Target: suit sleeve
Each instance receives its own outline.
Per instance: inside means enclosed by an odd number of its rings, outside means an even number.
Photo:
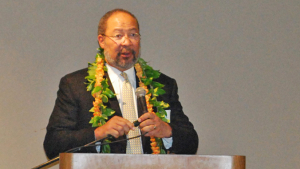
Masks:
[[[189,120],[188,118],[183,112],[181,104],[179,101],[178,90],[176,80],[172,79],[173,82],[168,84],[171,86],[168,90],[170,90],[166,93],[170,93],[168,97],[171,111],[171,121],[169,125],[171,126],[172,130],[173,143],[171,148],[170,151],[171,153],[180,154],[194,154],[197,152],[198,144],[198,136],[195,130],[193,125]]]
[[[76,89],[71,87],[70,83],[72,83],[65,77],[61,79],[57,96],[54,109],[52,113],[47,127],[47,131],[44,142],[44,147],[46,154],[50,159],[56,157],[60,153],[75,147],[82,146],[94,140],[95,140],[94,134],[94,130],[88,122],[89,118],[90,117],[84,118],[78,114],[81,110],[75,95],[76,95]],[[86,123],[86,127],[81,125]],[[82,121],[87,121],[83,123]]]

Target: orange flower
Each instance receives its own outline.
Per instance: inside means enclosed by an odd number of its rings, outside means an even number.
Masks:
[[[150,142],[151,148],[153,153],[151,154],[159,154],[160,152],[159,147],[157,147],[157,143],[155,138],[153,137],[150,138],[151,144]],[[153,112],[153,106],[154,105],[150,104],[149,99],[151,98],[151,94],[148,94],[145,96],[148,112]],[[143,74],[142,68],[141,67],[139,63],[136,63],[135,65],[136,73],[137,71],[136,75],[137,75],[139,79],[142,78]],[[144,88],[147,94],[148,92],[149,92],[148,87],[140,80],[139,82],[139,86]]]
[[[157,143],[156,142],[152,142],[151,144],[150,142],[151,147],[156,147],[157,145]]]
[[[96,112],[92,114],[95,116],[100,116],[101,115],[100,112]]]
[[[101,82],[103,81],[104,69],[103,71],[104,62],[102,58],[98,57],[96,60],[97,68],[96,67],[95,83],[94,87],[101,86]],[[94,94],[93,95],[93,96],[95,99],[94,103],[93,101],[94,111],[93,116],[101,116],[101,113],[99,105],[102,103],[102,100],[100,96],[101,92],[101,91]]]

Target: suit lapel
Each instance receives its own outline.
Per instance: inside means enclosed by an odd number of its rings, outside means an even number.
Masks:
[[[115,114],[113,115],[117,115],[122,117],[121,109],[120,108],[119,103],[116,96],[114,98],[110,98],[108,101],[108,102],[107,106],[115,111]],[[114,94],[115,92],[110,79],[107,72],[105,72],[104,77],[105,78],[107,78],[108,82],[109,88]]]
[[[113,97],[115,98],[110,98],[108,101],[107,106],[115,111],[114,115],[110,117],[109,117],[108,121],[109,120],[114,116],[118,116],[122,117],[122,115],[118,100],[117,101],[117,97]],[[112,154],[113,153],[126,153],[126,141],[123,141],[118,143],[112,144],[110,145]],[[115,92],[110,79],[107,72],[105,72],[104,76],[102,77],[107,78],[108,83],[109,87],[109,88],[114,94]],[[123,139],[126,139],[126,136],[124,135],[114,140],[110,140],[113,141],[119,140]]]

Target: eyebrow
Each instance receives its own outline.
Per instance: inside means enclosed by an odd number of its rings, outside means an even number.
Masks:
[[[117,28],[112,31],[115,32],[120,31],[120,32],[125,30],[123,29],[121,29]],[[127,31],[138,31],[138,29],[136,28],[132,28]]]

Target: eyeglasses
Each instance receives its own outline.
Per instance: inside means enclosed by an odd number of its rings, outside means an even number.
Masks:
[[[104,34],[102,34],[102,35],[107,37],[114,41],[115,43],[120,44],[123,42],[124,42],[125,38],[123,37],[126,37],[125,34],[119,34],[112,36],[108,36]],[[132,42],[136,42],[140,40],[141,35],[138,33],[131,33],[127,35],[127,38]]]

